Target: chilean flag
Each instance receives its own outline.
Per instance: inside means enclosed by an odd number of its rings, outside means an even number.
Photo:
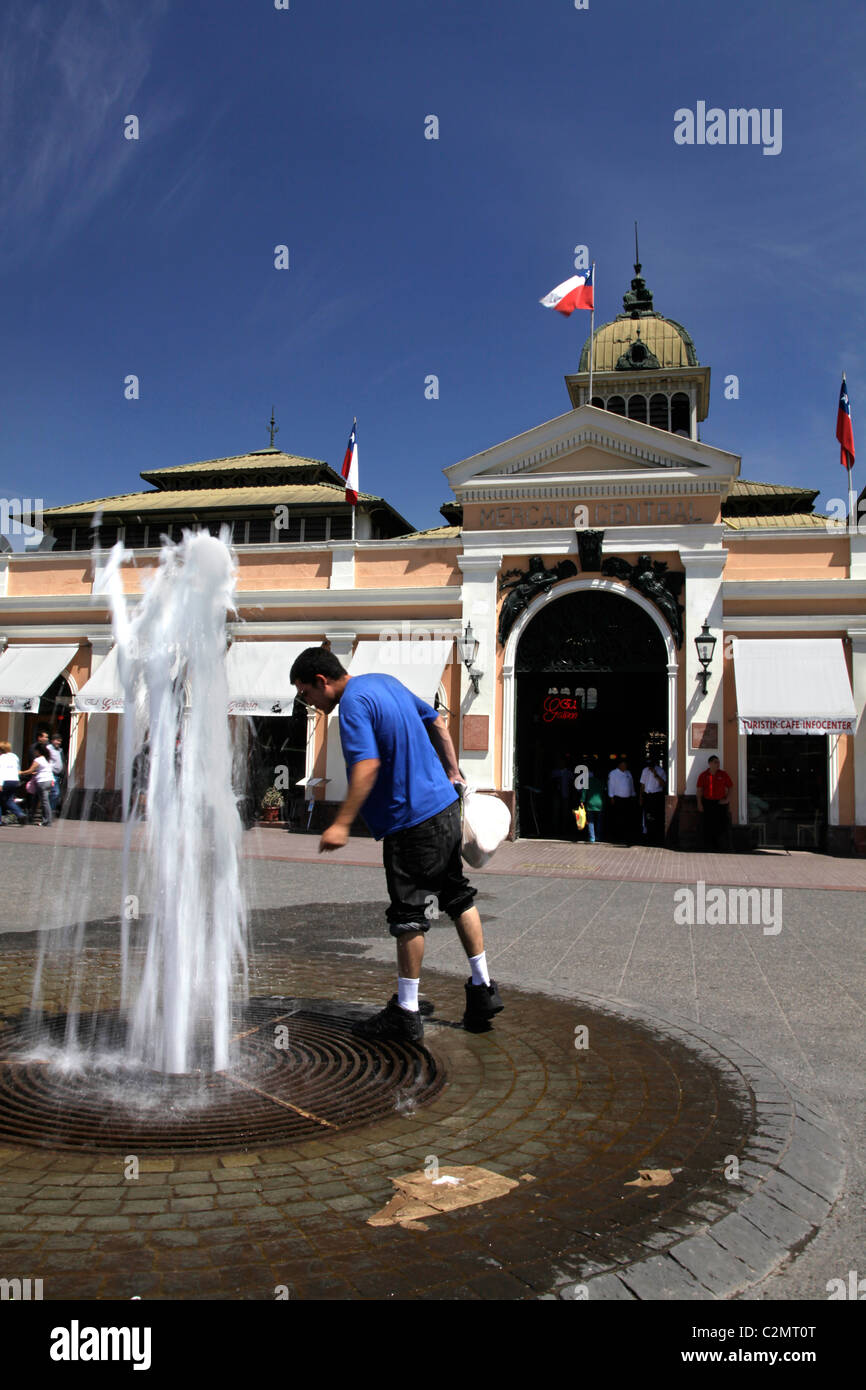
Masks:
[[[841,464],[848,469],[853,469],[855,453],[850,406],[845,375],[843,374],[837,417],[836,435],[841,447]]]
[[[561,283],[539,302],[544,306],[552,308],[568,316],[576,309],[594,310],[593,285],[593,267]]]
[[[357,431],[357,422],[355,418],[342,467],[342,476],[346,481],[346,500],[350,502],[353,507],[357,504],[359,487],[358,452],[356,435]]]

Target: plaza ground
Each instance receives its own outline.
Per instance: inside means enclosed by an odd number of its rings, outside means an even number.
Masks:
[[[476,878],[490,964],[503,990],[520,990],[490,1037],[473,1039],[446,1025],[459,1019],[465,964],[451,924],[437,921],[428,936],[425,984],[437,1007],[427,1031],[431,1049],[443,1048],[453,1082],[421,1117],[427,1129],[410,1153],[396,1131],[355,1136],[348,1148],[368,1165],[352,1189],[319,1194],[325,1209],[304,1213],[292,1192],[299,1162],[327,1188],[328,1153],[235,1164],[184,1157],[154,1172],[149,1210],[123,1215],[126,1194],[100,1192],[104,1211],[69,1199],[70,1173],[87,1187],[112,1187],[109,1159],[61,1161],[47,1211],[33,1210],[33,1191],[4,1193],[0,1229],[6,1265],[12,1251],[63,1249],[68,1285],[63,1296],[106,1297],[112,1264],[138,1260],[144,1296],[195,1296],[194,1270],[203,1272],[199,1296],[263,1297],[280,1269],[246,1230],[227,1233],[247,1254],[251,1285],[245,1289],[203,1261],[228,1213],[236,1226],[247,1205],[261,1207],[260,1220],[282,1221],[292,1207],[299,1225],[284,1253],[304,1297],[324,1296],[323,1262],[333,1261],[331,1297],[388,1297],[375,1269],[388,1238],[377,1232],[370,1255],[366,1219],[391,1192],[389,1176],[417,1169],[437,1125],[459,1114],[477,1123],[485,1087],[492,1086],[485,1140],[472,1146],[465,1135],[443,1161],[496,1167],[507,1151],[538,1179],[539,1203],[554,1182],[557,1149],[543,1137],[552,1120],[542,1097],[572,1063],[572,1028],[590,1015],[597,1026],[614,1015],[639,1030],[628,1042],[632,1059],[653,1036],[668,1049],[657,1070],[691,1075],[690,1049],[698,1067],[732,1057],[759,1092],[781,1111],[785,1090],[797,1096],[815,1151],[815,1188],[828,1181],[822,1156],[840,1138],[848,1170],[829,1213],[826,1193],[816,1195],[817,1232],[802,1248],[796,1218],[788,1224],[792,1253],[763,1278],[754,1269],[737,1296],[747,1299],[827,1299],[826,1283],[862,1266],[864,1224],[862,1043],[864,982],[862,890],[866,885],[866,863],[804,853],[726,856],[531,841],[505,846]],[[384,926],[385,893],[379,846],[359,838],[324,862],[313,838],[260,828],[244,836],[244,865],[262,980],[272,993],[306,993],[377,1006],[393,991],[393,948]],[[108,951],[120,900],[119,827],[69,822],[51,830],[3,828],[0,849],[4,878],[2,980],[25,968],[35,931],[63,920],[76,884],[86,876],[94,943]],[[470,1264],[481,1228],[451,1212],[428,1237],[397,1232],[417,1245],[417,1268],[439,1241],[440,1297],[539,1297],[545,1294],[545,1242],[509,1264],[496,1254],[497,1222],[503,1221],[507,1196],[482,1207],[491,1263],[486,1274]],[[761,923],[677,924],[675,892],[699,884],[777,888],[778,931]],[[645,1235],[649,1211],[635,1209],[630,1268],[652,1260],[654,1247]],[[49,1177],[43,1153],[5,1155],[1,1172]],[[367,1286],[351,1282],[350,1264],[361,1259],[359,1239],[373,1262]],[[573,1246],[566,1275],[576,1280],[589,1269],[585,1246]],[[720,1108],[733,1142],[739,1121],[733,1094]],[[520,1126],[521,1146],[495,1148],[508,1123]],[[201,1190],[178,1198],[172,1185],[186,1172]],[[522,1089],[523,1109],[509,1111],[507,1077]],[[695,1149],[694,1188],[707,1185],[706,1160]],[[567,1176],[560,1170],[556,1210],[568,1210]],[[709,1225],[724,1212],[704,1195],[703,1214]],[[698,1230],[684,1198],[678,1210],[686,1230]],[[92,1247],[107,1268],[102,1283],[94,1281]],[[565,1155],[573,1130],[560,1126],[557,1143]],[[606,1059],[623,1077],[610,1040]],[[651,1141],[666,1142],[667,1119]],[[285,1202],[268,1200],[269,1182]],[[459,1279],[451,1267],[470,1261]],[[696,1101],[700,1087],[682,1087]]]

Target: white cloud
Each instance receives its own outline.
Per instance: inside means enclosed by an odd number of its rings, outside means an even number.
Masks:
[[[0,199],[6,225],[4,263],[15,264],[38,243],[42,251],[55,249],[117,190],[126,172],[135,164],[136,144],[123,138],[123,116],[136,110],[136,102],[150,73],[161,20],[169,9],[169,0],[82,0],[59,14],[57,4],[15,0],[0,15]],[[156,110],[150,100],[146,114],[148,135],[159,134],[176,121],[180,110],[161,100]]]

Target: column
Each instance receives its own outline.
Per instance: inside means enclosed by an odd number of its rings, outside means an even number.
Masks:
[[[324,800],[341,802],[345,797],[348,786],[339,733],[339,720],[337,708],[327,718],[326,744],[327,748],[326,767],[326,777],[329,779],[323,791]],[[353,651],[357,633],[326,634],[332,654],[347,668]]]
[[[848,634],[851,640],[852,658],[852,690],[858,721],[854,738],[855,812],[855,826],[866,827],[866,628],[849,629]]]
[[[91,790],[105,789],[109,715],[87,714],[83,786]],[[92,651],[90,676],[94,675],[112,648],[113,640],[111,635],[97,634],[86,637]],[[80,785],[78,748],[71,759],[67,775],[70,787]]]
[[[724,758],[725,713],[722,682],[724,649],[722,579],[727,552],[719,550],[680,551],[686,575],[685,596],[684,668],[685,746],[682,759],[685,770],[685,792],[690,795],[695,794],[697,776],[705,766],[710,749],[697,754],[691,750],[691,723],[715,723],[718,727],[718,757]],[[704,621],[717,640],[707,682],[707,695],[702,694],[701,668],[694,639],[700,634]]]
[[[495,785],[495,741],[501,735],[496,726],[496,661],[497,578],[502,562],[501,552],[493,555],[488,552],[474,555],[470,551],[457,558],[463,576],[462,599],[462,632],[470,622],[479,644],[475,664],[482,672],[478,694],[474,692],[465,665],[461,677],[460,734],[459,760],[467,779],[473,786],[492,789]],[[464,721],[467,716],[479,716],[487,721],[487,749],[467,749],[464,745]],[[482,725],[475,725],[473,743],[482,742],[477,736]],[[506,752],[506,763],[511,755]]]

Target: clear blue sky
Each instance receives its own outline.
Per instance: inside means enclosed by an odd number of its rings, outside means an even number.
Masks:
[[[585,242],[597,264],[597,324],[615,316],[632,273],[634,218],[639,218],[641,261],[658,310],[684,323],[714,377],[703,441],[743,455],[743,476],[821,488],[822,500],[845,491],[833,429],[842,370],[848,371],[861,488],[866,464],[866,336],[863,309],[866,32],[860,0],[825,7],[810,0],[594,0],[581,12],[568,0],[297,0],[282,12],[269,0],[5,0],[0,21],[0,342],[0,496],[41,495],[47,506],[138,489],[140,471],[265,447],[271,404],[276,406],[280,448],[340,464],[353,414],[358,416],[362,489],[384,495],[418,527],[441,524],[437,507],[451,495],[440,469],[569,409],[562,375],[575,369],[590,315],[558,316],[537,300],[573,272],[572,247]],[[783,151],[674,144],[674,111],[697,104],[783,109]],[[126,374],[140,376],[141,400],[123,400]],[[289,245],[290,270],[274,270],[274,245]],[[740,400],[723,399],[723,377],[739,376]],[[123,139],[125,115],[140,117],[140,140]],[[440,376],[440,400],[424,400],[426,374]],[[440,140],[424,140],[425,116],[439,116]]]

